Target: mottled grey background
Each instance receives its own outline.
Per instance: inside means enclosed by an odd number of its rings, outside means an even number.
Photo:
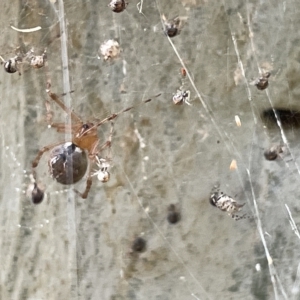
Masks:
[[[25,194],[30,181],[31,163],[39,148],[65,138],[46,125],[45,118],[45,69],[34,70],[24,66],[21,76],[0,71],[0,133],[1,137],[0,210],[1,299],[46,299],[248,299],[300,299],[298,266],[300,258],[299,239],[292,230],[285,204],[289,207],[295,222],[299,224],[299,129],[291,127],[284,132],[291,152],[285,151],[283,158],[273,162],[264,161],[263,150],[274,143],[282,143],[283,134],[277,127],[267,128],[259,115],[272,106],[299,109],[300,5],[297,1],[209,1],[202,0],[143,1],[140,14],[135,1],[130,1],[126,11],[114,15],[107,6],[109,1],[70,1],[64,1],[70,79],[72,107],[85,120],[104,117],[158,93],[163,94],[151,102],[121,116],[116,121],[112,147],[113,163],[110,182],[102,184],[95,178],[88,199],[84,200],[49,177],[47,165],[48,155],[44,156],[37,170],[40,182],[46,187],[46,200],[36,207]],[[64,93],[61,49],[59,7],[55,1],[11,1],[2,2],[0,24],[0,55],[7,59],[14,55],[14,49],[21,44],[40,53],[47,47],[49,71],[53,92]],[[184,87],[190,90],[192,106],[173,106],[172,96],[182,84],[180,74],[181,63],[168,39],[162,32],[161,14],[171,18],[179,15],[188,19],[180,35],[171,40],[191,75],[192,81],[186,78]],[[218,181],[223,191],[246,205],[243,210],[256,218],[235,221],[209,204],[208,199],[212,188]],[[110,63],[97,58],[99,45],[110,38],[118,40],[123,50],[120,60]],[[259,75],[259,68],[272,72],[268,93],[247,84]],[[183,216],[178,224],[170,225],[166,220],[169,203],[175,203]],[[147,241],[147,251],[137,256],[130,254],[131,243],[139,235]],[[10,24],[20,28],[41,26],[42,30],[32,33],[19,33],[10,28]],[[103,141],[108,136],[110,128],[108,123],[98,130]],[[66,116],[54,104],[55,120],[64,121]],[[237,161],[237,171],[228,169],[233,158]],[[241,118],[241,128],[236,125],[235,114]],[[84,180],[75,186],[82,191],[85,185]],[[146,146],[141,148],[138,132]],[[127,93],[120,93],[121,84]]]

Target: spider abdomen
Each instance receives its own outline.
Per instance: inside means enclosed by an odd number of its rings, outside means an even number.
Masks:
[[[81,180],[87,171],[88,161],[86,152],[73,143],[67,142],[63,144],[58,146],[57,146],[51,151],[50,158],[48,162],[50,175],[58,182],[62,184],[68,185],[73,184]]]

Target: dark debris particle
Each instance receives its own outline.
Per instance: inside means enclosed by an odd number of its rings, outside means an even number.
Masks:
[[[262,118],[266,126],[279,126],[277,125],[276,114],[281,123],[283,128],[286,129],[299,128],[300,126],[300,111],[282,108],[270,108],[265,110],[264,110],[261,115]]]
[[[137,252],[140,253],[144,251],[145,251],[146,247],[146,240],[140,237],[137,237],[133,242],[131,248],[133,252]]]
[[[43,201],[44,197],[44,191],[41,190],[36,183],[34,183],[34,187],[32,191],[32,202],[35,204],[39,204]]]
[[[180,213],[177,210],[175,205],[174,204],[170,204],[168,208],[168,212],[167,219],[170,224],[175,224],[180,221],[181,217]]]

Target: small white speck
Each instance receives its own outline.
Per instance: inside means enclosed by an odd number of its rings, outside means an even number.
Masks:
[[[240,127],[241,127],[241,123],[240,119],[238,115],[235,115],[235,121],[237,126]]]
[[[297,295],[299,292],[299,287],[295,286],[292,288],[292,293],[293,295]]]
[[[259,272],[261,271],[261,267],[259,263],[258,262],[255,266],[256,271]]]

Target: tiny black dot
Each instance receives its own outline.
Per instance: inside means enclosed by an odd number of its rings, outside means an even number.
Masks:
[[[177,210],[175,204],[170,204],[168,207],[168,213],[167,220],[168,220],[170,224],[175,224],[180,221],[181,217],[180,213]]]
[[[40,204],[43,200],[44,196],[44,192],[38,187],[36,183],[34,185],[34,189],[32,191],[32,202],[35,204]]]
[[[180,214],[177,210],[175,205],[174,204],[170,204],[168,208],[168,212],[167,219],[170,224],[175,224],[181,219],[181,215]]]
[[[169,223],[174,224],[176,224],[180,219],[180,214],[177,212],[169,212],[168,215],[167,220],[168,218]]]
[[[145,250],[146,246],[146,240],[142,239],[144,238],[138,237],[133,241],[132,246],[132,248],[131,246],[132,251],[137,252],[143,252]]]

